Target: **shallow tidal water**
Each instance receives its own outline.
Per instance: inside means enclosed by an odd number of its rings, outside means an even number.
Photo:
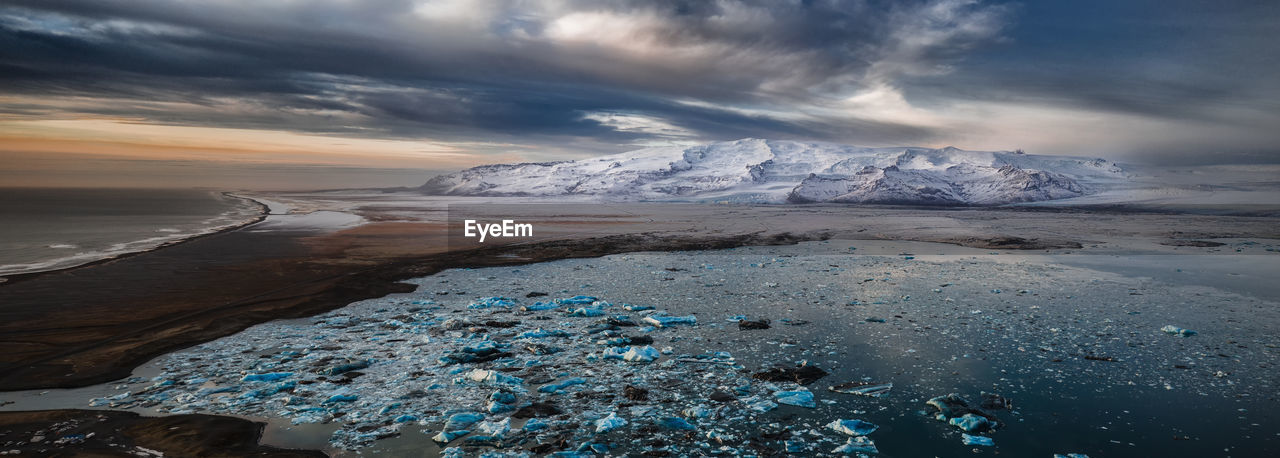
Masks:
[[[151,249],[161,245],[235,226],[252,220],[259,215],[260,208],[254,203],[214,191],[193,189],[104,189],[82,188],[6,188],[0,194],[0,246],[0,275],[48,271],[75,266],[123,254]]]
[[[86,406],[126,408],[154,413],[205,412],[272,420],[264,441],[276,445],[328,449],[338,455],[420,456],[425,454],[578,450],[617,455],[649,451],[676,454],[830,454],[849,437],[824,426],[835,419],[859,419],[879,425],[870,435],[881,456],[1047,456],[1079,452],[1092,456],[1267,456],[1280,446],[1276,366],[1280,351],[1280,312],[1265,288],[1251,289],[1215,280],[1234,268],[1226,261],[1201,262],[1196,255],[1108,260],[1102,270],[1090,256],[1008,254],[930,243],[832,240],[779,247],[754,247],[708,252],[641,253],[501,268],[457,269],[416,280],[418,292],[361,302],[319,317],[261,324],[244,332],[159,358],[138,371],[131,381],[82,389],[5,394],[6,410]],[[980,435],[993,439],[993,448],[961,444],[961,430],[936,419],[926,400],[953,392],[978,402],[985,391],[1011,399],[1012,409],[990,409],[1001,425]],[[504,424],[511,411],[488,412],[493,392],[514,393],[512,408],[532,402],[554,404],[562,412],[542,418],[546,429],[526,431],[523,417]],[[651,347],[661,355],[649,363],[607,357],[609,337],[650,337]],[[751,375],[772,367],[794,368],[801,361],[830,373],[808,385],[753,379]],[[451,414],[478,411],[484,418],[443,447],[432,440]],[[1248,273],[1280,271],[1280,257],[1251,244],[1246,251],[1216,254],[1248,261]],[[832,392],[826,387],[852,381],[894,384],[883,398]],[[487,344],[511,353],[487,361],[447,364],[440,360]],[[657,312],[696,317],[696,323],[647,328],[644,318]],[[814,407],[778,404],[778,392],[811,392]],[[596,304],[565,303],[541,311],[520,308],[581,295],[597,298]],[[370,363],[354,376],[323,373],[352,361]],[[736,319],[769,319],[769,329],[742,330]],[[601,329],[600,320],[620,315],[638,325]],[[666,418],[681,418],[694,428],[689,431],[655,426]],[[630,399],[623,394],[627,384],[647,390],[647,400]],[[1188,338],[1160,331],[1166,324],[1198,331]],[[246,374],[290,374],[271,382],[243,380]],[[540,388],[578,378],[584,382],[547,393]],[[531,344],[560,349],[547,355],[530,353]],[[472,377],[477,370],[520,379]],[[626,423],[597,432],[611,416]],[[574,316],[578,309],[598,310],[601,316]],[[566,332],[564,336],[538,336],[537,330]]]

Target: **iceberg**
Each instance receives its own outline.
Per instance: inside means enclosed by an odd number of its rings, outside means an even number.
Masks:
[[[835,449],[830,453],[847,455],[854,454],[878,454],[878,450],[875,445],[873,440],[864,436],[850,437],[845,443]]]
[[[774,393],[776,403],[803,407],[812,408],[816,407],[813,394],[807,390],[799,390],[795,391],[779,391]]]
[[[630,362],[651,362],[656,360],[661,357],[659,351],[650,346],[646,345],[641,347],[630,347],[622,356],[622,360]]]
[[[879,428],[878,426],[869,422],[855,419],[853,420],[847,420],[837,419],[826,425],[827,428],[850,436],[864,436],[870,434]]]
[[[671,316],[664,314],[655,314],[645,317],[642,321],[659,328],[668,327],[673,325],[682,324],[695,325],[697,321],[695,316],[691,315],[687,316]]]
[[[595,422],[596,428],[596,433],[604,433],[620,427],[626,425],[627,421],[624,419],[617,417],[615,413],[610,413],[607,417],[600,419]]]
[[[511,385],[519,385],[524,383],[522,378],[507,375],[493,370],[478,369],[474,369],[468,373],[467,378],[473,381],[485,383]]]
[[[979,432],[991,428],[992,424],[987,418],[970,413],[959,417],[949,419],[949,424],[958,427],[967,432]]]
[[[962,433],[962,443],[965,445],[990,446],[994,446],[994,442],[991,438],[980,436],[976,436]]]
[[[248,374],[242,377],[240,381],[251,382],[269,382],[281,380],[289,377],[294,374],[291,372],[276,372],[274,373]]]
[[[850,382],[842,384],[828,387],[829,391],[847,394],[853,394],[872,397],[882,397],[887,396],[889,392],[893,387],[893,383],[876,384],[861,382]]]
[[[561,392],[566,388],[576,385],[585,384],[586,380],[580,377],[576,377],[561,381],[556,383],[548,384],[538,388],[538,392],[555,394]]]

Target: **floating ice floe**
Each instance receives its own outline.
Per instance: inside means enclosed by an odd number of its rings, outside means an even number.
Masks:
[[[648,316],[643,319],[644,322],[659,328],[668,327],[674,325],[683,324],[694,325],[697,323],[696,316],[691,315],[687,316],[672,316],[668,315],[664,312],[660,312]]]
[[[648,345],[640,347],[630,347],[622,356],[623,360],[631,362],[650,362],[654,361],[660,357],[659,351]]]
[[[994,442],[991,438],[980,436],[976,436],[962,433],[962,443],[965,445],[988,446],[994,446]]]
[[[835,420],[825,426],[829,429],[851,436],[864,436],[870,434],[879,428],[878,426],[872,423],[857,419],[849,420]]]
[[[774,393],[774,398],[777,403],[802,407],[813,408],[817,407],[813,395],[809,390],[802,389],[793,391],[779,391]]]
[[[586,380],[580,377],[576,377],[560,381],[560,382],[548,384],[541,387],[536,390],[543,393],[556,394],[561,392],[566,388],[577,385],[585,384]]]
[[[893,387],[892,383],[877,384],[866,382],[849,382],[828,387],[829,391],[847,394],[853,394],[874,397],[886,397]]]
[[[494,384],[511,385],[520,385],[524,382],[522,378],[507,375],[493,370],[475,369],[468,373],[467,378],[473,381],[478,382]]]
[[[938,410],[935,416],[936,420],[947,422],[968,432],[983,431],[996,429],[999,424],[994,415],[970,405],[968,401],[955,392],[947,395],[935,397],[928,400],[926,404]]]
[[[596,421],[596,433],[603,433],[627,425],[627,420],[617,417],[616,414],[611,412],[609,415]]]
[[[1195,336],[1198,333],[1196,331],[1179,327],[1172,325],[1167,325],[1163,327],[1162,326],[1161,331],[1167,334],[1185,337]]]
[[[498,307],[505,308],[509,308],[515,306],[515,301],[511,299],[503,297],[484,297],[468,305],[467,308],[475,310],[478,309],[485,309]]]
[[[291,372],[276,372],[274,373],[248,374],[242,377],[240,381],[251,382],[269,382],[281,380],[289,377],[294,374]]]
[[[875,445],[873,440],[864,436],[858,436],[856,437],[851,437],[843,444],[830,452],[837,454],[878,454],[878,450]]]
[[[570,298],[561,299],[557,299],[556,302],[563,305],[590,305],[598,301],[598,298],[591,296],[578,295]]]
[[[991,428],[992,424],[987,418],[970,413],[959,417],[949,418],[949,424],[958,427],[967,432],[980,432]]]

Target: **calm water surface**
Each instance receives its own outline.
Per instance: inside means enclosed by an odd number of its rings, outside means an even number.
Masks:
[[[251,201],[224,195],[218,191],[189,189],[103,189],[81,188],[8,188],[0,191],[0,275],[46,271],[70,267],[131,252],[141,251],[194,236],[245,223],[257,217],[260,207]]]

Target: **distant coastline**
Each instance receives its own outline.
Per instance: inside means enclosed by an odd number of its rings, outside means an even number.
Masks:
[[[199,239],[240,229],[261,222],[271,213],[268,205],[251,197],[236,194],[231,191],[220,191],[222,196],[250,203],[258,208],[257,214],[251,219],[218,228],[213,230],[195,233],[178,239],[162,242],[156,245],[136,250],[107,254],[100,258],[87,260],[82,263],[43,270],[5,274],[0,274],[0,287],[48,274],[93,266],[184,243]]]

